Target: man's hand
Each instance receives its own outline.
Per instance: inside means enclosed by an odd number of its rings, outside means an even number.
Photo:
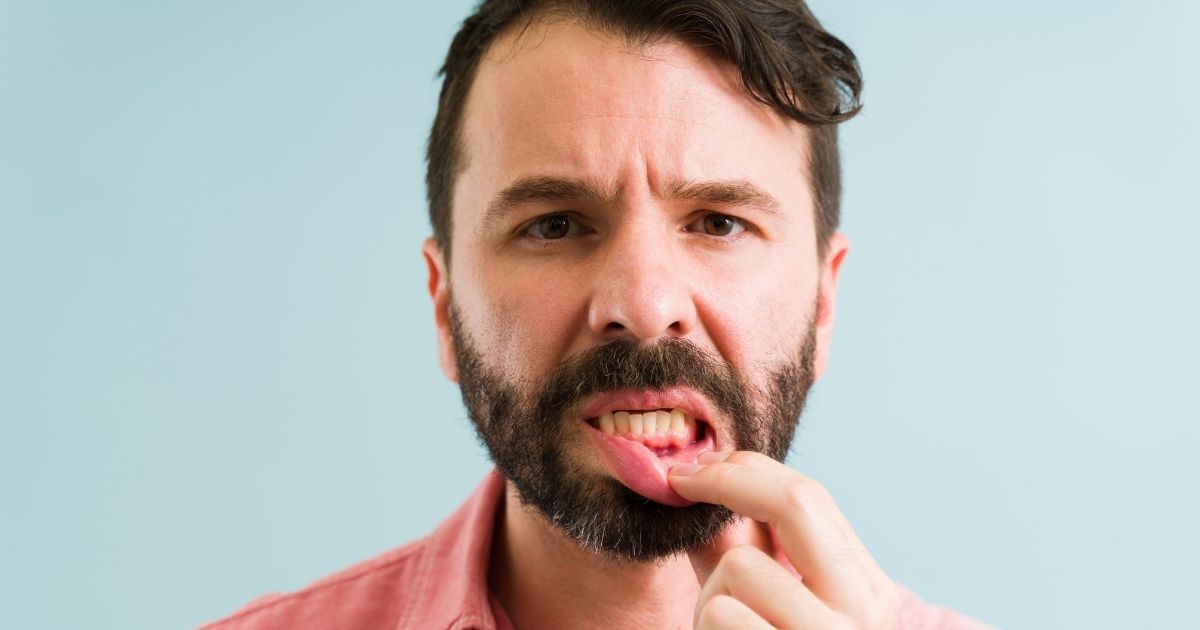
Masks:
[[[689,500],[723,505],[739,514],[770,526],[797,575],[756,547],[736,544],[728,532],[709,548],[693,553],[691,559],[702,587],[694,618],[695,628],[893,629],[897,623],[898,593],[894,585],[869,554],[825,488],[817,482],[764,455],[751,451],[703,453],[698,465],[680,464],[670,470],[669,483],[678,494]]]

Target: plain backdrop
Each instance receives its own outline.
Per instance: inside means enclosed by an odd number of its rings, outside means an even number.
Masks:
[[[419,242],[429,233],[423,189],[423,148],[439,85],[434,75],[469,1],[4,2],[0,11],[0,628],[186,628],[228,613],[261,593],[290,590],[426,533],[466,497],[490,465],[470,428],[457,393],[438,370]],[[859,54],[866,78],[865,111],[844,128],[845,228],[854,246],[844,270],[832,369],[815,390],[789,463],[827,485],[885,571],[926,598],[1011,629],[1178,627],[1195,622],[1200,426],[1196,405],[1200,206],[1197,202],[1199,13],[1195,2],[883,0],[813,1],[815,13]]]

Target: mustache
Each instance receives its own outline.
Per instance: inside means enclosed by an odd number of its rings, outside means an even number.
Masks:
[[[546,377],[539,398],[539,408],[546,410],[552,418],[561,418],[565,411],[588,397],[602,392],[633,389],[646,390],[661,390],[676,387],[687,387],[700,392],[719,409],[732,417],[744,417],[748,408],[746,394],[732,366],[722,358],[685,339],[665,338],[649,346],[626,340],[615,341],[588,349],[566,360]]]

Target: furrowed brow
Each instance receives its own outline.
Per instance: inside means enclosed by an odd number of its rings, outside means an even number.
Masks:
[[[481,225],[485,230],[495,223],[502,221],[507,214],[521,205],[538,202],[579,203],[594,204],[610,202],[616,195],[582,179],[547,176],[529,176],[520,178],[497,193],[489,203]]]
[[[782,206],[777,199],[761,188],[747,181],[737,180],[728,181],[680,181],[672,188],[671,197],[675,199],[689,200],[714,205],[744,207],[758,210],[767,214],[778,215]]]

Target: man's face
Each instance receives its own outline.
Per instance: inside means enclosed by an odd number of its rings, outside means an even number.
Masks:
[[[783,459],[809,386],[826,366],[838,269],[847,247],[840,234],[831,240],[823,261],[818,254],[804,130],[746,96],[734,67],[682,42],[670,41],[637,50],[571,23],[551,23],[497,40],[480,66],[467,106],[462,135],[466,163],[454,190],[452,260],[445,261],[431,240],[426,245],[444,371],[460,384],[472,419],[496,462],[526,501],[586,548],[633,560],[654,560],[707,542],[733,517],[724,507],[680,504],[661,474],[667,463],[694,457],[699,450],[758,450]],[[681,408],[700,429],[686,433],[688,445],[651,446],[654,453],[632,462],[604,431],[600,417],[614,411],[641,412]]]

